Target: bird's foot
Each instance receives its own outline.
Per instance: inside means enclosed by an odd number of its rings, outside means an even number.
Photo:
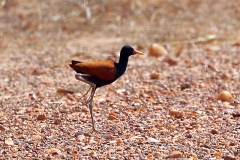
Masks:
[[[100,134],[100,132],[94,128],[94,130],[93,128],[90,132],[93,134]]]
[[[90,97],[86,100],[84,100],[83,99],[82,104],[87,105],[91,102],[91,98]]]
[[[86,93],[80,97],[80,99],[84,98],[88,93],[90,91],[91,87],[90,87]],[[90,101],[90,97],[86,100],[89,101]]]

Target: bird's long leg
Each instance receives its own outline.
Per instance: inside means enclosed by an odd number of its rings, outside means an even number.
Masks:
[[[90,104],[89,102],[89,108],[91,116],[92,122],[92,126],[93,130],[95,130],[93,117],[92,108],[92,104],[93,98],[96,90],[96,86],[95,83],[93,87],[92,85],[92,90],[91,94],[89,98],[91,98],[89,100]]]
[[[92,122],[92,127],[94,131],[95,129],[93,117],[92,109],[92,105],[93,95],[90,101],[89,108],[91,116]],[[96,88],[92,94],[94,95]]]
[[[88,104],[90,102],[91,98],[93,95],[92,94],[95,87],[96,89],[96,85],[95,84],[84,79],[83,77],[88,77],[91,75],[78,73],[75,75],[75,78],[81,81],[90,85],[90,87],[86,94],[83,94],[85,95],[81,97],[83,97],[88,93],[91,88],[92,88],[91,95],[90,96],[85,103],[86,104]]]
[[[92,89],[91,94],[89,98],[86,103],[89,103],[89,108],[91,116],[92,123],[92,127],[94,131],[95,130],[93,117],[92,110],[92,101],[96,90],[96,86],[95,84],[84,79],[82,77],[86,76],[90,76],[85,74],[79,74],[79,73],[75,75],[76,79],[77,79],[90,85]]]
[[[92,87],[90,85],[90,87],[86,93],[82,96],[81,97],[80,99],[86,96]]]

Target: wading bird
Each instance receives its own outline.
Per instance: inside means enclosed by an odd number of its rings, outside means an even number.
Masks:
[[[75,76],[76,79],[86,83],[90,85],[90,87],[88,91],[92,88],[90,96],[86,101],[86,104],[89,104],[89,108],[91,116],[92,122],[92,126],[93,130],[95,130],[93,117],[92,110],[92,103],[93,99],[96,89],[105,85],[111,84],[113,82],[123,75],[126,70],[129,56],[136,54],[143,55],[143,53],[134,49],[130,46],[126,45],[127,46],[123,46],[120,52],[120,56],[119,61],[118,63],[108,60],[104,61],[86,62],[83,62],[72,60],[72,63],[68,65],[78,73]],[[84,96],[88,93],[89,92],[87,92]]]

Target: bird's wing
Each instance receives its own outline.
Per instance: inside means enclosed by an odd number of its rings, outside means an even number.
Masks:
[[[72,64],[71,67],[77,72],[78,72],[91,75],[91,76],[98,77],[98,78],[103,80],[110,81],[114,79],[116,75],[116,68],[114,64],[114,62],[110,61],[98,61],[94,62],[85,62]]]

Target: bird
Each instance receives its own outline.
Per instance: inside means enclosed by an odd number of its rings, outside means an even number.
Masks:
[[[88,93],[91,88],[91,93],[89,97],[87,99],[85,103],[85,104],[89,104],[89,108],[92,122],[92,129],[95,130],[93,115],[92,110],[92,103],[95,92],[97,88],[107,85],[112,83],[122,76],[126,70],[129,56],[137,54],[140,55],[144,55],[144,53],[136,50],[131,46],[129,45],[124,45],[120,51],[119,63],[109,60],[101,61],[87,62],[83,62],[74,60],[73,59],[69,65],[72,69],[76,71],[75,78],[78,80],[88,84],[90,87],[86,94],[84,96]]]

